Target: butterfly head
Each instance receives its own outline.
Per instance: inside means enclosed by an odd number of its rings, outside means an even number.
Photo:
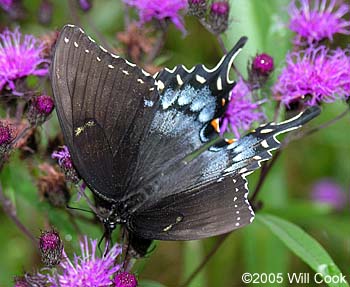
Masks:
[[[112,231],[116,228],[118,224],[125,224],[127,220],[123,218],[118,211],[117,205],[113,204],[110,206],[105,206],[99,205],[99,207],[97,210],[97,216],[103,224],[106,230],[108,230]]]

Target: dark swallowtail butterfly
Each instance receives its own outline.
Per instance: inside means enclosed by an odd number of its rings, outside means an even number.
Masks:
[[[286,122],[265,124],[233,143],[222,140],[213,147],[206,149],[198,156],[191,160],[187,158],[217,136],[215,125],[226,109],[230,92],[235,84],[228,76],[233,61],[247,40],[243,36],[234,47],[212,70],[200,64],[189,70],[181,65],[171,70],[166,68],[157,74],[152,76],[137,66],[99,46],[78,27],[67,25],[62,30],[56,45],[52,66],[52,85],[59,121],[76,169],[99,201],[109,212],[102,220],[111,229],[122,223],[139,249],[147,249],[150,240],[188,240],[204,238],[228,232],[251,223],[254,218],[254,213],[247,199],[248,191],[246,175],[260,167],[260,163],[271,158],[271,151],[280,147],[275,137],[279,134],[298,128],[318,114],[318,109],[309,109]]]

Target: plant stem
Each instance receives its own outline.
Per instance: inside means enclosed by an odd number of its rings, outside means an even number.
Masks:
[[[190,282],[195,278],[208,262],[222,245],[232,232],[226,234],[220,235],[217,241],[214,246],[211,250],[206,256],[200,264],[193,272],[184,283],[179,286],[181,287],[185,287],[189,286]]]
[[[162,49],[165,43],[167,35],[167,27],[166,27],[162,29],[161,33],[158,37],[153,49],[148,56],[145,62],[146,66],[147,65],[151,64],[158,55]]]
[[[32,129],[32,126],[30,125],[28,125],[24,128],[23,128],[19,135],[17,135],[15,139],[11,142],[11,148],[15,147],[16,143],[20,140],[25,137],[26,133]]]
[[[26,227],[19,219],[16,214],[15,208],[14,207],[12,203],[5,195],[3,191],[1,183],[0,184],[0,203],[3,207],[4,212],[6,213],[8,217],[12,220],[21,232],[23,232],[35,245],[39,244],[37,239]]]
[[[218,36],[216,37],[220,47],[224,54],[227,54],[227,50],[224,44],[222,37],[220,35],[216,35]]]
[[[262,167],[259,179],[253,194],[250,199],[250,202],[254,205],[255,202],[258,194],[259,193],[268,174],[271,169],[279,157],[281,153],[281,151],[277,151],[269,163],[265,163]]]
[[[82,27],[82,23],[81,23],[79,15],[77,11],[76,3],[75,3],[76,1],[71,0],[67,0],[70,12],[71,18],[74,24],[75,24],[80,27]]]

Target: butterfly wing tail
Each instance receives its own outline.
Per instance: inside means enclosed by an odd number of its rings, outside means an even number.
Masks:
[[[299,128],[320,114],[321,110],[319,106],[313,106],[300,113],[294,117],[277,124],[271,123],[274,125],[279,127],[275,130],[276,135],[287,132],[291,130],[297,129]]]

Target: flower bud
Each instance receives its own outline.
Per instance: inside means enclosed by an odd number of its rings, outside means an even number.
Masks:
[[[16,276],[14,279],[14,283],[15,283],[14,287],[43,287],[47,286],[47,277],[42,274],[38,273],[34,274],[26,273],[22,276]]]
[[[124,272],[117,274],[114,280],[115,287],[136,287],[138,284],[135,275],[127,272]]]
[[[36,97],[31,100],[29,109],[28,114],[28,121],[33,125],[39,125],[45,122],[47,118],[51,113],[53,111],[54,105],[53,99],[50,97],[45,95],[41,95],[41,96]]]
[[[5,123],[0,121],[0,167],[2,166],[3,160],[7,152],[9,151],[11,142],[13,141],[15,137],[13,131],[8,124]]]
[[[42,232],[40,237],[39,240],[39,247],[41,255],[42,262],[47,266],[52,267],[57,265],[61,262],[63,248],[63,244],[58,233],[54,230],[49,230],[51,231],[46,231]]]
[[[78,0],[79,7],[85,12],[89,11],[92,7],[92,3],[91,2],[93,1],[89,0]]]
[[[22,277],[15,277],[14,282],[15,280],[15,284],[14,287],[31,287],[27,281],[24,276],[20,276]]]
[[[257,55],[256,56],[253,60],[252,64],[248,67],[249,77],[249,83],[251,88],[254,89],[259,89],[265,84],[274,68],[274,62],[273,58],[269,55],[264,53]]]
[[[258,73],[266,75],[270,74],[273,71],[274,67],[274,62],[273,58],[269,55],[264,53],[260,54],[258,54],[254,59],[252,65],[252,69]]]
[[[46,25],[51,23],[53,11],[53,5],[50,0],[42,0],[42,1],[40,5],[38,15],[38,19],[40,23]]]
[[[9,144],[13,139],[12,133],[10,127],[4,123],[2,122],[0,122],[0,147],[3,147]]]
[[[229,3],[226,1],[220,1],[216,2],[213,2],[210,7],[209,20],[209,24],[213,33],[218,34],[220,34],[226,31],[228,27],[228,23],[230,8]]]
[[[188,14],[200,18],[204,18],[206,14],[207,8],[207,1],[205,0],[188,0]]]

